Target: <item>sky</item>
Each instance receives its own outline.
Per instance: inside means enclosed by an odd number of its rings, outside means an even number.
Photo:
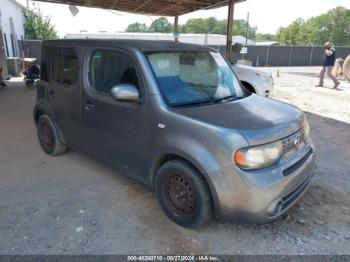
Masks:
[[[287,26],[292,22],[298,18],[308,19],[308,18],[322,14],[335,7],[342,6],[350,9],[350,0],[248,0],[245,2],[236,4],[234,17],[237,19],[246,19],[248,11],[250,14],[250,24],[257,27],[259,33],[276,33],[279,27]],[[51,3],[35,2],[45,16],[50,17],[53,24],[60,37],[64,37],[67,33],[78,33],[85,30],[89,33],[96,33],[103,31],[110,33],[120,32],[124,31],[129,24],[137,22],[149,24],[159,17],[153,16],[148,16],[119,12],[117,14],[104,10],[90,8],[78,7],[80,12],[74,17],[71,14],[67,5],[57,4]],[[217,9],[208,11],[199,11],[184,15],[179,18],[179,23],[184,24],[189,18],[205,18],[213,16],[219,19],[227,19],[227,7]],[[26,6],[26,0],[16,0]],[[29,0],[29,5],[33,7],[33,1]],[[169,21],[173,22],[173,18],[169,17]]]

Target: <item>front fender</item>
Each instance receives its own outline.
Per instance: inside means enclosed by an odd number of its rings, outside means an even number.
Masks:
[[[210,190],[216,214],[220,212],[220,206],[217,189],[217,185],[225,184],[226,179],[225,175],[221,170],[228,166],[232,166],[232,154],[235,150],[234,144],[237,145],[247,144],[245,140],[240,136],[236,134],[223,134],[219,132],[211,132],[212,135],[208,137],[208,130],[202,129],[193,129],[190,136],[180,132],[180,134],[174,133],[166,135],[163,139],[158,139],[152,148],[161,148],[155,155],[157,156],[152,163],[155,163],[159,157],[166,155],[182,158],[191,164],[201,173],[208,185]],[[152,183],[154,177],[152,177]]]

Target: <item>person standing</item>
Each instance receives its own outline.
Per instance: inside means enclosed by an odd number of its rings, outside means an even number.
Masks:
[[[324,85],[324,80],[325,74],[326,72],[328,76],[334,83],[334,89],[340,90],[342,90],[338,88],[340,84],[340,83],[332,73],[333,68],[335,64],[336,58],[336,51],[334,46],[331,42],[327,42],[324,46],[325,49],[324,54],[324,60],[323,67],[320,73],[319,82],[319,84],[315,87],[323,87]]]

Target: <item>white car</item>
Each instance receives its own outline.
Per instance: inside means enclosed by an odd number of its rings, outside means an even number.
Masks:
[[[235,73],[243,85],[247,89],[251,92],[264,97],[272,98],[274,90],[274,80],[271,73],[260,68],[256,68],[249,66],[238,64],[232,66]]]

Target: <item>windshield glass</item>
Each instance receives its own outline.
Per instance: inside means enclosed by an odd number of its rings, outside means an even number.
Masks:
[[[245,91],[241,88],[240,84],[229,65],[219,53],[213,52],[175,52],[173,53],[152,53],[146,55],[152,67],[158,83],[161,93],[169,105],[175,106],[199,104],[214,103],[227,99],[238,99],[245,96]]]

